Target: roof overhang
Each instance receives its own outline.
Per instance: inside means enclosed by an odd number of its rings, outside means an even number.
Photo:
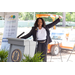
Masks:
[[[0,12],[0,16],[5,17],[5,15],[10,14],[17,13],[19,12]]]

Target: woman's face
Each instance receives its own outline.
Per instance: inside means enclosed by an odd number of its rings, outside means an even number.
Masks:
[[[42,27],[42,23],[43,24],[41,19],[38,19],[38,27]]]

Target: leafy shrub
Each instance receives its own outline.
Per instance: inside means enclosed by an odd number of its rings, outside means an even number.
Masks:
[[[5,48],[4,50],[0,50],[0,62],[6,62],[7,60],[8,55],[8,51],[5,51]]]
[[[43,59],[45,59],[40,57],[45,55],[42,55],[42,53],[38,52],[36,54],[35,53],[33,57],[31,57],[28,55],[24,55],[25,59],[22,59],[22,62],[43,62]]]

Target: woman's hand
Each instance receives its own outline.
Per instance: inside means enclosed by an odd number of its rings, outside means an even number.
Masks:
[[[59,19],[63,18],[59,16]]]
[[[17,37],[20,39],[21,39],[21,37]]]

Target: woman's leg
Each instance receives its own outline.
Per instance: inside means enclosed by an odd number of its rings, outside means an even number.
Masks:
[[[37,51],[41,52],[42,46],[42,44],[40,43],[38,43],[35,50],[35,53],[39,52]]]
[[[42,52],[42,55],[45,55],[40,57],[45,59],[42,60],[45,62],[47,61],[47,43],[38,43],[37,47],[36,48],[35,53],[39,52],[38,51]]]
[[[42,55],[45,55],[41,57],[45,59],[42,60],[45,62],[47,62],[47,43],[43,43],[42,46],[42,53],[43,51]]]

